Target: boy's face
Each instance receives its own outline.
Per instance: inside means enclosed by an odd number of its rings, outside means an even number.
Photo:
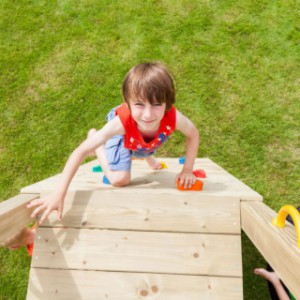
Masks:
[[[132,117],[136,122],[140,131],[145,132],[151,132],[156,131],[159,129],[160,123],[165,113],[166,107],[166,103],[157,103],[151,104],[147,101],[141,100],[131,101],[130,99],[129,104],[130,108]]]

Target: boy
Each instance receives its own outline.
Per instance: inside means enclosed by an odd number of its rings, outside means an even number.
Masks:
[[[196,179],[192,172],[195,159],[198,151],[199,137],[198,131],[191,121],[176,109],[173,105],[175,101],[175,90],[173,80],[167,68],[162,63],[144,63],[135,66],[128,72],[123,82],[122,91],[124,103],[118,107],[111,110],[107,117],[108,122],[100,131],[90,130],[88,137],[71,155],[66,164],[62,174],[62,179],[56,191],[52,194],[42,199],[33,200],[27,207],[36,207],[31,216],[35,217],[41,213],[40,224],[42,224],[47,217],[53,210],[57,210],[58,221],[62,219],[63,203],[69,185],[81,163],[87,156],[95,152],[105,174],[112,185],[121,187],[130,184],[131,157],[143,157],[152,169],[160,169],[161,165],[153,156],[157,148],[177,129],[187,137],[186,159],[181,172],[177,175],[176,180],[180,180],[180,184],[186,188],[190,187],[195,183]]]

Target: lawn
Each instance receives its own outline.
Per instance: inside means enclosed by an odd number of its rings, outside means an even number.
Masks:
[[[263,0],[259,1],[161,0],[126,1],[116,0],[9,1],[1,0],[0,8],[0,201],[18,194],[20,188],[60,172],[73,149],[84,139],[88,130],[93,127],[100,128],[105,122],[105,117],[110,108],[121,102],[121,86],[124,75],[133,65],[145,61],[159,60],[167,64],[175,76],[177,92],[177,108],[190,118],[200,130],[201,140],[198,157],[208,157],[264,196],[265,203],[275,210],[286,204],[299,205],[300,143],[300,6],[299,2],[290,0],[272,1]],[[30,261],[24,250],[10,251],[0,248],[0,299],[25,299]],[[243,241],[244,299],[268,299],[267,283],[253,275],[253,268],[266,265],[260,255],[245,235]],[[184,153],[183,136],[176,133],[159,152],[158,156],[178,157]]]

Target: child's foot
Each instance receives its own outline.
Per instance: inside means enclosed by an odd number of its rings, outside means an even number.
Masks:
[[[159,170],[162,169],[162,166],[160,162],[155,158],[152,155],[145,158],[145,159],[151,169],[155,170]]]
[[[87,135],[87,139],[88,138],[96,133],[98,131],[94,128],[90,129]],[[96,157],[96,153],[94,152],[93,152],[88,156],[92,158]]]

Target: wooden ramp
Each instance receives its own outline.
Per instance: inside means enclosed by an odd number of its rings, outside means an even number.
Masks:
[[[243,299],[241,246],[240,201],[262,201],[262,196],[252,190],[209,159],[197,159],[194,169],[202,168],[207,174],[202,192],[179,192],[175,186],[175,176],[181,168],[177,159],[160,159],[168,164],[168,169],[160,171],[150,171],[144,161],[133,161],[133,183],[125,188],[116,188],[102,184],[102,173],[92,173],[92,167],[98,165],[96,161],[81,166],[71,185],[65,202],[63,223],[56,221],[56,213],[52,214],[44,225],[37,230],[34,253],[32,259],[27,299],[118,299],[122,300],[149,299],[173,300],[216,299]],[[22,189],[23,193],[45,194],[54,189],[61,175],[58,175]]]

